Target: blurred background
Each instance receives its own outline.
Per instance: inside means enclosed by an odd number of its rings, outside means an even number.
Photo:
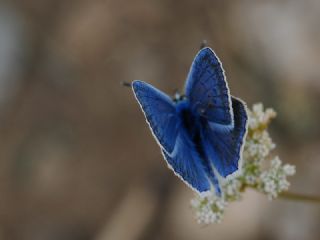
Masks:
[[[266,197],[254,192],[246,193],[243,200],[230,206],[222,224],[204,227],[197,224],[189,205],[193,193],[168,170],[157,145],[153,139],[131,90],[120,85],[120,81],[144,80],[172,95],[177,87],[181,90],[191,63],[203,38],[215,50],[223,63],[232,93],[249,103],[262,102],[278,111],[278,116],[271,126],[271,135],[279,147],[275,150],[285,163],[297,164],[297,173],[291,180],[291,191],[320,195],[319,183],[320,159],[320,0],[249,1],[226,1],[202,0],[198,1],[142,0],[133,1],[115,0],[68,1],[58,0],[1,0],[0,5],[0,240],[51,240],[55,239],[80,240],[130,239],[134,240],[163,239],[205,240],[210,239],[264,239],[298,240],[319,239],[320,209],[319,205],[279,200],[269,202]]]

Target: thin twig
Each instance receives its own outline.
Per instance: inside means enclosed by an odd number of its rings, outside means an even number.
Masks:
[[[303,194],[299,193],[288,192],[284,192],[279,195],[279,198],[288,200],[299,201],[305,202],[316,203],[320,204],[320,196],[308,195]]]
[[[122,86],[127,87],[132,87],[132,84],[130,82],[122,81],[121,84]]]

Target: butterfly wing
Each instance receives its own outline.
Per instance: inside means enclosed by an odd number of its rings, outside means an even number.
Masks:
[[[237,170],[241,169],[241,161],[240,161],[245,138],[247,131],[247,121],[248,119],[245,104],[240,100],[232,97],[232,106],[234,113],[234,125],[233,127],[216,124],[213,124],[210,122],[205,123],[201,132],[204,143],[204,147],[206,154],[209,159],[213,164],[215,168],[221,176],[226,177],[231,174],[238,172]]]
[[[152,86],[141,81],[134,81],[132,85],[135,95],[143,111],[151,129],[161,148],[163,154],[169,166],[174,172],[178,176],[189,186],[193,189],[201,193],[209,190],[211,186],[208,180],[206,172],[193,144],[187,135],[182,125],[175,108],[173,101],[166,95]]]
[[[192,110],[201,116],[204,116],[209,121],[219,124],[228,125],[232,125],[233,121],[231,106],[231,99],[221,63],[213,51],[209,48],[204,48],[199,51],[193,62],[188,75],[185,88],[186,97],[189,99]]]
[[[167,161],[168,165],[180,179],[184,181],[188,186],[199,193],[203,193],[209,191],[211,187],[210,180],[208,177],[204,164],[195,149],[192,142],[189,139],[183,132],[183,129],[179,134],[173,153],[169,154],[164,151],[163,152],[164,157]]]
[[[147,121],[154,136],[160,145],[166,152],[171,153],[173,150],[177,138],[179,121],[174,104],[170,98],[170,97],[165,94],[152,86],[151,85],[141,81],[134,81],[132,85],[134,93],[145,115]]]
[[[241,151],[246,133],[247,115],[245,107],[241,101],[234,98],[231,100],[229,90],[221,63],[213,51],[209,48],[203,48],[196,56],[191,67],[187,80],[185,89],[187,98],[189,99],[192,110],[205,120],[201,130],[202,134],[204,148],[207,156],[213,164],[213,166],[221,176],[226,177],[239,169],[239,163],[241,156]]]

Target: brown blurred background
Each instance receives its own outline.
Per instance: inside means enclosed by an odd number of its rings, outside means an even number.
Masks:
[[[182,239],[186,240],[229,239],[279,239],[284,240],[319,239],[320,207],[316,205],[278,200],[269,203],[265,197],[253,192],[247,192],[242,202],[236,203],[229,208],[222,224],[204,227],[197,224],[188,203],[193,193],[168,170],[157,145],[153,139],[131,91],[121,86],[120,81],[145,80],[172,95],[176,88],[181,89],[190,65],[203,39],[216,51],[224,65],[233,95],[243,98],[249,104],[261,101],[278,112],[278,117],[271,126],[271,133],[278,146],[276,151],[284,161],[297,165],[297,174],[292,179],[292,191],[319,194],[320,148],[320,43],[320,0],[258,1],[220,1],[120,0],[65,1],[61,0],[0,1],[0,239],[9,240],[65,240],[115,240]]]

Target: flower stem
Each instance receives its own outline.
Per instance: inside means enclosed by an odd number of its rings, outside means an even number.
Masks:
[[[280,194],[279,197],[280,198],[288,200],[298,201],[305,202],[316,203],[320,204],[320,196],[308,195],[303,194],[299,193],[288,192],[284,192]]]

